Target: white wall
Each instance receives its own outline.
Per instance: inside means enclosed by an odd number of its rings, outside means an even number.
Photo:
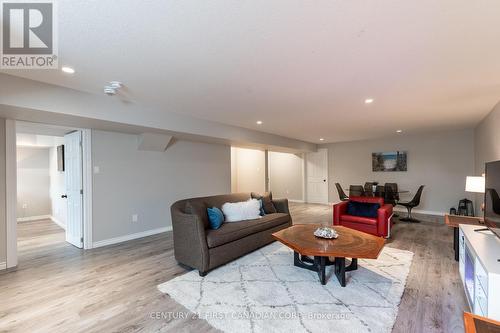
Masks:
[[[303,154],[295,154],[275,152],[269,152],[269,167],[270,189],[273,193],[273,197],[278,198],[287,198],[290,200],[296,200],[300,201],[303,200]]]
[[[431,213],[444,213],[449,211],[450,207],[457,206],[459,200],[465,197],[472,198],[472,194],[464,192],[466,175],[474,175],[474,139],[472,130],[454,131],[433,133],[418,135],[408,135],[404,134],[382,139],[329,144],[323,145],[329,149],[329,201],[334,202],[339,201],[334,182],[339,182],[345,189],[351,184],[363,184],[367,181],[390,182],[397,182],[401,190],[410,190],[412,194],[400,197],[403,200],[410,199],[420,184],[426,185],[422,197],[421,204],[416,210],[425,211]],[[396,150],[408,151],[408,172],[372,172],[371,152],[395,151]]]
[[[497,104],[493,109],[478,125],[474,130],[475,154],[475,175],[480,176],[485,170],[485,163],[493,161],[500,160],[500,104]],[[478,193],[475,197],[475,206],[479,207],[484,200],[484,196]]]
[[[181,199],[200,196],[230,193],[231,186],[230,159],[230,147],[222,145],[198,143],[186,141],[176,141],[164,152],[138,151],[138,137],[134,135],[92,130],[92,148],[94,171],[97,166],[100,172],[93,175],[93,241],[97,242],[127,235],[171,226],[170,206],[174,202]],[[138,214],[138,222],[132,222],[132,214]]]
[[[232,173],[231,178],[232,184],[231,186],[232,192],[250,192],[265,193],[265,151],[243,148],[231,147],[231,167]]]
[[[66,199],[61,198],[61,194],[62,195],[66,193],[65,181],[65,176],[64,172],[58,170],[57,146],[49,148],[49,168],[50,184],[49,193],[51,204],[51,211],[52,219],[58,224],[62,227],[66,225],[67,204]],[[64,144],[64,139],[60,138],[62,142],[59,143]]]
[[[22,218],[47,215],[51,215],[51,205],[49,191],[50,182],[49,169],[49,148],[31,147],[17,146],[17,217]]]

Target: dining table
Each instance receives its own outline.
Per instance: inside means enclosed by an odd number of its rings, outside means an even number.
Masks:
[[[397,191],[393,191],[393,193],[402,194],[406,194],[411,192],[408,190],[399,190]],[[346,188],[343,190],[348,192],[351,190],[348,188]],[[373,193],[380,192],[378,191],[373,191]],[[379,191],[382,192],[386,192],[384,191]]]

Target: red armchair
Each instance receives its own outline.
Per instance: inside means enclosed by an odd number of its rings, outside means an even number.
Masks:
[[[350,197],[349,201],[363,202],[368,203],[379,203],[380,205],[377,218],[360,217],[347,214],[348,200],[334,205],[333,214],[333,225],[340,225],[377,236],[389,238],[390,234],[390,230],[392,226],[392,222],[391,220],[393,212],[393,206],[389,204],[385,204],[383,198],[375,197]]]

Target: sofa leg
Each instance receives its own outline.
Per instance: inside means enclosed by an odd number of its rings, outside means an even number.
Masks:
[[[199,271],[199,276],[202,277],[206,276],[207,274],[207,272],[203,272]]]

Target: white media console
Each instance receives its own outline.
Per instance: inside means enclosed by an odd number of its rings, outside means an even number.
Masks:
[[[494,235],[491,231],[477,231],[481,226],[461,224],[459,228],[459,269],[461,278],[464,285],[466,297],[469,303],[472,313],[500,321],[500,239]]]

